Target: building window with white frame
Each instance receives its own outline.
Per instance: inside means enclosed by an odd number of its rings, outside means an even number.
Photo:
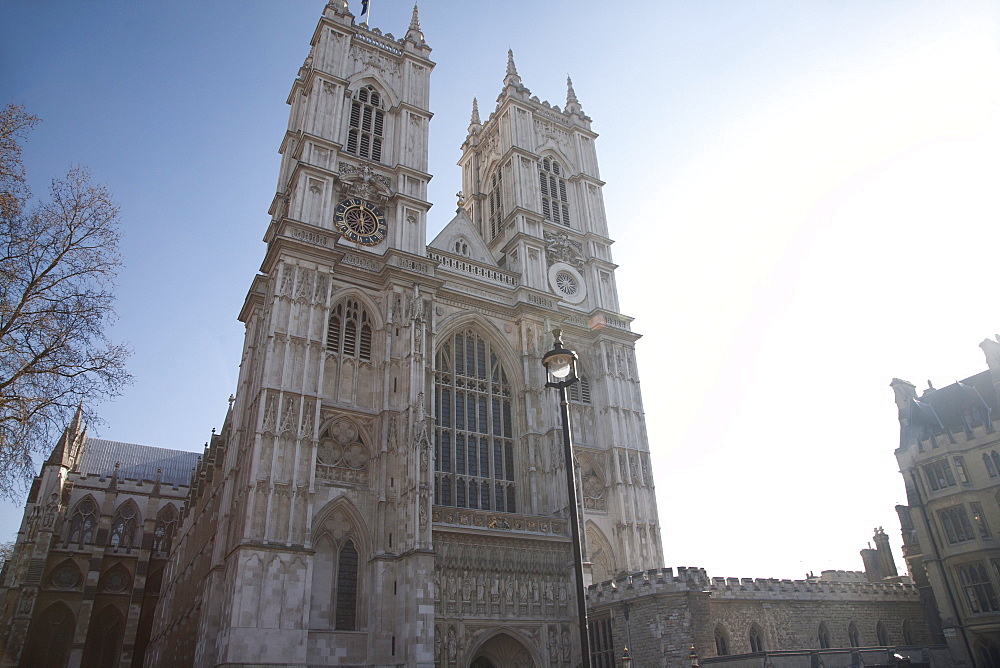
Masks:
[[[946,537],[949,544],[955,544],[975,540],[975,535],[967,514],[964,505],[959,505],[942,509],[937,513]]]
[[[1000,610],[992,583],[985,568],[981,562],[972,562],[958,566],[959,579],[964,592],[969,609],[973,614]]]
[[[346,148],[347,152],[375,162],[381,162],[384,126],[384,113],[382,96],[371,86],[366,86],[359,89],[355,94],[351,104],[348,135]]]
[[[541,206],[543,217],[548,221],[568,226],[570,222],[567,182],[563,176],[564,171],[559,162],[550,158],[543,158],[539,163],[539,183],[541,198]]]

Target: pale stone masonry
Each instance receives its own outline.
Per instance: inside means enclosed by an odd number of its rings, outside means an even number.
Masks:
[[[335,0],[324,9],[288,99],[291,108],[261,273],[255,277],[240,315],[247,332],[236,397],[196,482],[168,571],[147,662],[151,665],[517,665],[574,666],[580,661],[559,412],[540,363],[557,325],[580,354],[584,379],[572,392],[572,415],[586,530],[588,579],[603,580],[621,571],[657,567],[663,560],[631,320],[620,314],[592,125],[569,82],[565,109],[540,100],[523,84],[509,53],[497,105],[484,121],[476,103],[461,152],[462,194],[454,217],[428,246],[427,160],[431,55],[415,11],[402,39],[356,23],[345,2]]]

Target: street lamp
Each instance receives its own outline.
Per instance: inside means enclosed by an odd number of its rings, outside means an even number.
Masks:
[[[575,468],[571,441],[568,396],[568,387],[579,380],[577,369],[578,355],[572,350],[566,349],[561,338],[561,329],[553,330],[554,348],[543,356],[542,363],[546,370],[548,379],[545,386],[559,389],[568,498],[568,512],[570,519],[574,564],[576,576],[576,594],[578,610],[582,668],[590,668],[590,648],[583,574],[582,553],[582,541],[579,523]]]

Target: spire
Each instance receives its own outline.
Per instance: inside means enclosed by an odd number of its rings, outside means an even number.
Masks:
[[[480,116],[478,105],[478,100],[474,96],[472,106],[471,124],[481,125],[481,121]]]
[[[470,122],[467,130],[469,137],[479,134],[482,130],[482,125],[478,105],[478,100],[474,96],[472,104],[472,110]]]
[[[567,77],[567,98],[565,110],[568,114],[577,113],[575,114],[583,115],[583,111],[575,92],[571,78],[568,74]]]
[[[508,49],[508,56],[506,72],[504,83],[506,85],[520,86],[522,83],[521,79],[518,74],[516,68],[512,49]]]
[[[405,38],[419,45],[424,43],[424,36],[421,29],[419,18],[418,6],[415,2],[412,12],[410,24],[407,32]]]

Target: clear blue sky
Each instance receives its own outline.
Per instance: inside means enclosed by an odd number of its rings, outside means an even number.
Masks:
[[[1000,10],[995,2],[843,1],[535,2],[438,2],[421,7],[423,29],[437,64],[432,84],[430,235],[450,219],[460,184],[456,166],[475,94],[487,116],[503,79],[507,48],[513,48],[519,72],[533,94],[563,106],[567,72],[600,137],[598,148],[623,309],[643,336],[638,351],[668,566],[704,566],[715,576],[800,577],[808,570],[862,568],[857,552],[883,524],[900,554],[894,503],[905,501],[893,454],[898,434],[889,380],[894,376],[943,385],[986,368],[977,343],[1000,329],[991,293],[1000,206],[995,195],[1000,175]],[[44,120],[27,142],[25,162],[36,194],[72,163],[86,163],[123,205],[125,270],[120,275],[117,336],[132,341],[135,384],[120,400],[101,406],[101,438],[196,450],[220,423],[236,380],[243,332],[236,316],[260,260],[287,113],[284,102],[323,5],[322,0],[274,2],[7,2],[0,8],[0,103],[19,102]],[[406,32],[412,3],[373,0],[373,25],[398,36]],[[21,511],[9,505],[0,510],[0,536],[15,532]]]

